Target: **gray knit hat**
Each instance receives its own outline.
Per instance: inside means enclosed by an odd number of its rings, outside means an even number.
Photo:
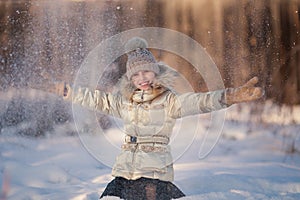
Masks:
[[[126,65],[127,72],[126,73],[126,74],[129,80],[130,79],[132,75],[139,71],[144,70],[152,71],[157,74],[160,72],[157,62],[151,52],[147,49],[148,45],[147,41],[144,39],[139,37],[135,37],[131,39],[126,43],[125,47],[127,54],[128,59]]]

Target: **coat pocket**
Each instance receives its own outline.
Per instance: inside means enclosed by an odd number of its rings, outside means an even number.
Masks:
[[[162,173],[166,173],[167,171],[167,166],[171,164],[172,164],[172,158],[170,152],[150,152],[138,151],[136,154],[136,158],[135,162],[136,166],[137,169],[143,171],[156,171]]]
[[[116,161],[114,165],[114,169],[121,170],[128,170],[129,172],[132,171],[132,167],[133,155],[132,151],[128,150],[124,150],[126,151],[122,151],[116,158]]]

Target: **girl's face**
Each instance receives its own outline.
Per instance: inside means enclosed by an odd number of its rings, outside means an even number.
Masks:
[[[132,75],[131,80],[135,87],[141,90],[148,90],[150,89],[153,82],[155,78],[155,73],[152,71],[142,70]]]

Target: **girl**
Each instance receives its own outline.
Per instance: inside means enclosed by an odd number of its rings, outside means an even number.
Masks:
[[[127,72],[121,79],[118,93],[107,93],[98,90],[92,91],[86,88],[80,88],[72,90],[68,85],[65,89],[61,84],[57,88],[57,92],[68,100],[72,97],[72,101],[82,105],[120,118],[124,120],[125,140],[121,152],[117,158],[112,170],[112,174],[115,178],[109,183],[100,198],[107,196],[116,196],[122,199],[133,200],[166,200],[179,198],[186,195],[172,183],[174,177],[173,172],[172,156],[170,152],[169,141],[176,119],[191,115],[214,111],[225,108],[235,103],[250,101],[258,99],[262,96],[262,89],[254,86],[258,80],[256,77],[247,82],[246,84],[238,88],[230,88],[222,90],[204,93],[189,93],[177,95],[172,91],[172,87],[175,76],[175,72],[165,65],[156,61],[153,55],[147,48],[147,42],[141,38],[132,38],[125,46],[128,58],[126,65]]]

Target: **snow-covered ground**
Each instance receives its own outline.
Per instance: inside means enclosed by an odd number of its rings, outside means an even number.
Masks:
[[[258,123],[245,120],[233,120],[235,115],[242,117],[247,111],[233,108],[228,109],[228,119],[224,125],[222,136],[213,151],[204,159],[198,159],[199,147],[202,133],[198,133],[193,143],[175,163],[175,184],[188,196],[181,199],[202,200],[266,199],[281,200],[300,199],[300,152],[299,123],[281,125],[274,123]],[[11,134],[12,128],[9,133],[1,132],[0,139],[0,178],[2,199],[25,200],[53,199],[84,200],[98,199],[107,184],[112,178],[109,173],[111,169],[94,158],[85,148],[77,135],[71,136],[63,133],[65,129],[71,128],[61,125],[55,127],[54,133],[45,137],[35,138],[18,136]],[[205,130],[210,122],[210,117],[203,116],[200,130]],[[123,138],[118,128],[113,128],[107,132],[117,138]],[[88,137],[96,140],[98,135]],[[104,149],[100,150],[106,153],[111,153]],[[190,118],[191,122],[197,118]],[[180,141],[176,143],[180,146]],[[116,199],[111,197],[107,199]]]

